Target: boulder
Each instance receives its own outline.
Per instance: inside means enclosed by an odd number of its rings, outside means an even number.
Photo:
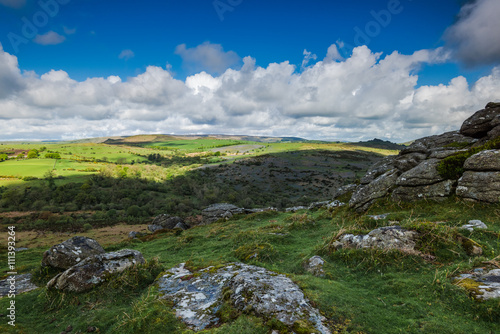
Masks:
[[[10,276],[4,280],[0,280],[0,298],[7,296],[12,293],[16,295],[34,290],[38,288],[35,284],[31,282],[32,278],[32,274],[28,273],[29,274],[16,275]]]
[[[144,236],[147,234],[142,232],[131,231],[130,233],[129,231],[128,238],[133,239],[139,238]]]
[[[445,179],[437,172],[437,167],[439,163],[439,159],[431,159],[423,162],[414,168],[404,173],[397,179],[396,184],[399,186],[405,186],[412,187],[430,185],[443,181]]]
[[[220,219],[230,219],[233,215],[238,214],[244,213],[244,209],[238,207],[234,205],[225,203],[220,203],[218,204],[214,204],[203,210],[202,213],[203,224],[210,224],[219,220]]]
[[[500,200],[500,172],[484,172],[466,171],[460,179],[459,179],[456,191],[457,196],[467,199],[484,202],[493,203],[498,203]]]
[[[218,269],[211,267],[199,271],[195,275],[185,268],[182,264],[167,271],[165,275],[158,280],[158,287],[163,299],[172,300],[177,316],[189,326],[192,330],[199,331],[219,323],[217,313],[224,302],[243,312],[268,319],[275,319],[290,327],[298,323],[310,323],[318,333],[331,333],[324,323],[326,319],[322,316],[317,309],[313,308],[298,286],[287,277],[267,270],[260,267],[238,263],[232,263]]]
[[[500,150],[485,150],[474,155],[470,157],[465,161],[464,168],[465,170],[474,171],[480,171],[484,172],[491,171],[500,171]]]
[[[376,179],[370,183],[362,187],[357,191],[353,195],[349,203],[349,206],[359,212],[366,211],[369,207],[375,200],[383,197],[387,195],[394,186],[399,175],[397,171],[393,169],[380,176]]]
[[[500,269],[494,269],[486,272],[483,268],[479,268],[470,273],[463,274],[453,279],[455,280],[454,284],[462,287],[469,291],[475,299],[480,300],[486,300],[496,298],[500,298]]]
[[[323,267],[326,261],[319,256],[312,256],[304,265],[304,269],[308,272],[315,276],[320,277],[324,277],[325,273]]]
[[[479,220],[470,220],[468,223],[468,224],[461,226],[461,229],[466,229],[472,232],[473,231],[476,229],[486,229],[488,228],[486,224]]]
[[[103,282],[111,275],[116,275],[135,265],[146,263],[140,251],[126,249],[118,251],[96,255],[87,258],[63,272],[59,274],[47,283],[47,288],[70,292],[83,292],[89,290]]]
[[[184,230],[189,228],[184,222],[182,218],[175,216],[171,216],[167,214],[163,214],[156,216],[152,223],[152,225],[159,226],[163,229],[169,229],[180,228],[184,229]]]
[[[367,172],[364,177],[359,182],[363,185],[369,184],[375,180],[380,176],[388,172],[389,171],[394,169],[394,163],[397,156],[388,156],[373,165]],[[354,191],[356,189],[351,189]]]
[[[498,125],[500,121],[500,107],[493,103],[487,105],[485,109],[478,111],[464,122],[460,130],[460,133],[466,136],[477,138],[481,138],[487,136],[488,132]]]
[[[419,163],[427,158],[427,155],[420,153],[411,153],[399,156],[395,159],[395,160],[393,164],[397,169],[403,172],[410,170],[419,165]]]
[[[86,258],[90,256],[101,254],[105,252],[101,245],[96,240],[81,236],[76,236],[72,238],[52,247],[44,253],[42,261],[42,266],[49,266],[61,269],[67,269],[78,263]]]
[[[453,193],[454,189],[455,181],[451,180],[446,180],[441,182],[429,185],[418,186],[414,187],[399,187],[394,190],[391,195],[391,199],[394,201],[410,201],[422,199],[427,199],[438,200],[443,199],[449,196]]]
[[[359,235],[347,234],[342,236],[339,240],[334,243],[334,247],[338,249],[345,248],[352,248],[356,249],[367,248],[376,248],[388,250],[390,249],[409,250],[414,250],[418,233],[404,229],[398,226],[390,226],[388,227],[384,227],[373,230],[366,235]]]

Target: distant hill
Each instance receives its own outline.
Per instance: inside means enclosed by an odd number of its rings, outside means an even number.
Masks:
[[[230,140],[249,141],[268,143],[302,142],[307,141],[306,139],[295,137],[268,137],[240,135],[221,135],[217,134],[203,135],[164,135],[161,134],[157,135],[139,135],[127,137],[109,137],[105,140],[100,142],[113,145],[128,144],[151,143],[178,140],[193,140],[203,138],[210,138]]]
[[[394,150],[399,150],[404,149],[405,145],[396,144],[389,141],[384,141],[380,139],[375,138],[375,139],[369,141],[365,141],[353,143],[349,143],[349,145],[366,147],[383,149]]]

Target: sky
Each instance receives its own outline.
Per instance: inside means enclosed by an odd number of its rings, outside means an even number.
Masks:
[[[306,0],[260,0],[142,0],[0,0],[0,140],[64,140],[94,137],[145,134],[228,134],[301,137],[306,139],[356,141],[376,138],[400,142],[458,129],[463,121],[491,101],[500,101],[500,0]]]

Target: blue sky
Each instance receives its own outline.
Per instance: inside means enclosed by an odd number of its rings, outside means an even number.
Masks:
[[[489,77],[494,84],[500,51],[493,50],[488,53],[466,51],[489,43],[495,44],[498,22],[481,31],[478,22],[487,22],[488,14],[498,18],[500,7],[497,0],[460,1],[456,0],[332,0],[288,1],[234,0],[135,1],[127,0],[0,0],[0,39],[6,59],[17,59],[13,72],[20,71],[20,77],[15,80],[0,72],[8,87],[19,81],[20,90],[14,89],[3,97],[6,108],[0,117],[13,126],[23,120],[46,122],[46,126],[30,129],[50,139],[69,138],[70,134],[58,131],[49,124],[86,124],[86,131],[70,132],[76,136],[124,134],[128,131],[176,133],[237,132],[272,135],[303,135],[317,139],[354,140],[377,136],[395,141],[456,127],[463,118],[481,106],[493,93],[475,92],[478,80]],[[339,78],[341,67],[331,64],[326,69],[328,48],[336,55],[333,60],[359,75],[345,99],[341,90],[331,87],[340,106],[353,96],[361,97],[350,106],[328,108],[325,100],[311,106],[311,112],[292,110],[284,105],[284,95],[264,97],[259,93],[248,97],[244,87],[230,100],[223,84],[235,73],[243,73],[243,64],[252,64],[253,80],[257,80],[260,68],[280,87],[279,74],[288,73],[288,85],[298,78],[308,82],[308,87],[295,88],[299,93],[320,84],[321,77],[309,78],[314,72],[337,68],[331,79]],[[383,78],[381,62],[394,52],[413,57],[411,67],[395,56],[385,62],[395,61],[390,73],[401,71],[409,90],[383,101],[356,92],[373,91],[356,70],[348,66],[356,46],[370,51],[359,56],[372,63],[365,69],[374,72],[372,80]],[[113,101],[102,101],[96,96],[94,104],[68,102],[64,104],[36,100],[40,89],[57,89],[56,81],[71,94],[88,94],[91,84],[115,76],[121,77],[118,84],[114,78],[106,81],[123,87],[108,88],[115,94]],[[440,85],[448,88],[447,97],[454,88],[465,90],[472,95],[469,102],[451,106],[449,112],[455,112],[452,123],[430,117],[423,121],[413,114],[423,109],[430,98],[415,98],[425,93],[438,100]],[[123,98],[138,92],[123,93],[135,82],[146,79],[152,67],[162,69],[155,77],[168,73],[169,79],[157,81],[159,91],[168,95],[167,102],[153,97],[147,101],[141,98]],[[366,123],[363,129],[347,126],[352,120],[347,110],[368,102],[382,106],[379,112],[372,115],[370,110],[356,116],[363,120],[377,120],[381,124]],[[178,109],[176,103],[182,104],[188,93],[165,88],[182,84],[191,90],[190,108],[206,109],[200,116]],[[245,127],[243,114],[264,117],[279,123],[288,123],[286,127],[251,124]],[[34,135],[12,131],[0,135],[0,139],[25,139]],[[93,122],[123,122],[123,127],[106,126],[94,131]],[[39,108],[38,113],[27,111],[23,117],[15,116],[15,108]],[[182,126],[153,126],[151,122],[169,124],[175,118]],[[390,130],[390,117],[401,133]],[[213,91],[209,94],[198,89],[202,86]],[[425,87],[434,87],[433,94],[428,93]],[[254,82],[255,87],[266,87],[263,83]],[[414,54],[426,49],[426,56]],[[59,73],[58,80],[47,79]],[[403,129],[413,129],[402,136]],[[293,65],[292,73],[289,68],[285,64]],[[432,103],[433,108],[443,107]],[[467,87],[459,80],[465,79]]]

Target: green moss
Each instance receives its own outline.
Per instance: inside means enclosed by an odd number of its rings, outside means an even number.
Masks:
[[[480,283],[473,280],[474,279],[467,278],[459,280],[455,283],[454,284],[465,289],[470,293],[475,296],[484,294],[483,293],[479,288],[481,285]]]

